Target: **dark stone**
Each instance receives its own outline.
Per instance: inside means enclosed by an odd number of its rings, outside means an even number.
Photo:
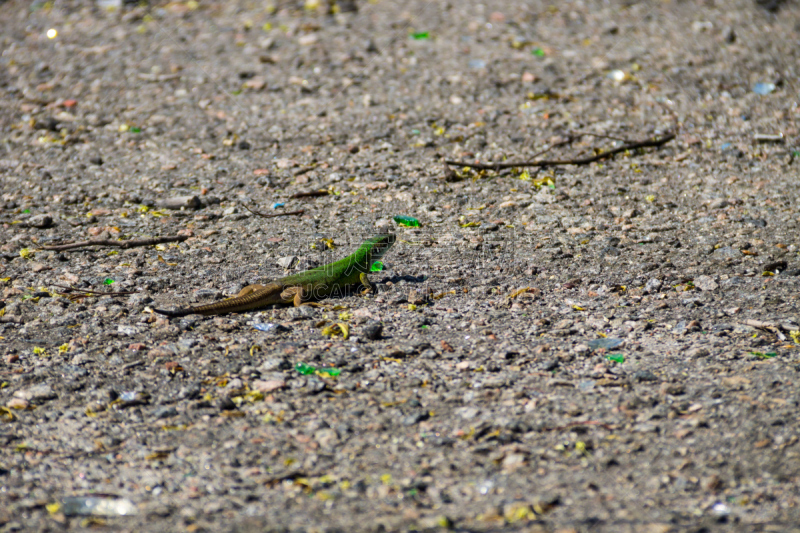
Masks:
[[[635,373],[633,379],[638,382],[648,382],[657,381],[658,379],[651,371],[647,370],[643,370]]]
[[[776,273],[783,272],[787,269],[788,263],[784,260],[779,260],[781,261],[776,261],[766,264],[763,268],[764,272],[765,271]]]
[[[379,322],[371,322],[362,327],[362,333],[363,337],[369,340],[377,340],[381,338],[383,330],[383,325]]]

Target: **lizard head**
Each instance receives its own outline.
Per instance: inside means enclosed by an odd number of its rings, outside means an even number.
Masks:
[[[375,261],[379,261],[383,256],[391,247],[396,242],[396,236],[393,234],[382,234],[371,238],[365,241],[364,245],[368,246],[369,254],[369,259],[368,264],[372,265]]]

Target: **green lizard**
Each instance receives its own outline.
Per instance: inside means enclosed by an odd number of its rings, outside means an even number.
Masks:
[[[336,293],[341,293],[343,289],[360,283],[368,290],[372,288],[367,277],[372,264],[383,256],[395,242],[396,238],[394,234],[382,234],[366,240],[355,253],[338,261],[279,279],[264,285],[256,284],[245,287],[234,297],[208,304],[180,309],[173,311],[154,309],[157,313],[179,318],[190,314],[213,315],[246,311],[260,308],[274,304],[291,304],[297,306],[304,305],[304,301],[324,298]]]

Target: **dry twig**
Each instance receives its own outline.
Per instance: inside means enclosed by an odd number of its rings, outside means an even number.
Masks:
[[[271,214],[265,214],[258,211],[252,209],[245,204],[240,204],[249,211],[254,214],[264,218],[271,218],[285,216],[298,215],[298,216],[303,214],[305,210],[299,210],[287,212],[283,212]]]
[[[78,292],[83,294],[78,294],[62,295],[68,298],[98,296],[119,296],[135,294],[140,291],[130,291],[108,292],[96,291],[85,289],[81,289],[67,286],[63,286],[56,284],[50,284],[51,286],[70,291]]]
[[[329,191],[325,190],[315,190],[317,191],[300,192],[292,195],[289,197],[293,199],[308,198],[326,196],[330,195]]]
[[[132,239],[124,241],[118,241],[103,239],[90,239],[90,240],[58,245],[42,246],[41,249],[59,251],[66,251],[91,246],[103,246],[127,249],[144,246],[175,242],[182,242],[190,237],[186,235],[177,235],[147,239]]]
[[[540,167],[570,165],[587,165],[612,156],[619,153],[640,148],[653,147],[662,146],[676,137],[676,132],[670,132],[658,138],[639,141],[631,141],[619,147],[587,157],[561,160],[532,160],[524,162],[508,163],[468,163],[450,160],[445,160],[444,164],[470,168],[481,170],[499,170],[512,168],[531,167]],[[574,137],[571,137],[553,147],[574,142]],[[551,147],[534,156],[535,157],[554,148]]]
[[[571,422],[565,425],[549,428],[544,429],[544,431],[559,431],[570,428],[574,427],[585,426],[598,426],[611,431],[615,429],[614,425],[595,420],[590,420],[586,421],[577,421]]]

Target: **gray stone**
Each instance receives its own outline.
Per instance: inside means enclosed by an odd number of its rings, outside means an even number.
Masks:
[[[118,333],[128,336],[133,336],[138,334],[142,332],[142,328],[138,326],[130,325],[126,325],[120,324],[117,328]]]
[[[659,291],[663,284],[662,280],[655,278],[651,278],[646,284],[643,291],[644,294],[653,294],[659,292]]]
[[[718,198],[711,201],[708,206],[709,210],[721,209],[729,206],[730,204],[729,200],[722,198]]]
[[[153,416],[157,419],[169,418],[178,415],[178,412],[176,408],[172,406],[168,406],[160,408],[155,411]]]
[[[290,369],[292,366],[290,362],[287,359],[279,357],[273,357],[267,359],[258,367],[260,371],[265,372],[271,372]]]
[[[714,256],[721,259],[733,259],[743,257],[739,250],[729,246],[717,248],[714,252]]]
[[[45,214],[40,214],[32,216],[28,220],[28,225],[31,227],[43,229],[53,226],[53,219],[51,215]]]
[[[733,287],[741,285],[745,283],[744,279],[738,276],[733,276],[728,279],[721,282],[722,286],[726,288]]]
[[[39,402],[53,399],[57,397],[49,384],[40,384],[24,389],[19,390],[14,393],[14,397],[35,402]]]
[[[276,261],[278,265],[285,269],[289,269],[297,260],[297,256],[287,256],[281,258]]]
[[[708,349],[701,347],[697,347],[691,349],[686,352],[686,357],[692,359],[697,359],[707,357],[710,353]]]
[[[480,410],[478,408],[469,406],[470,407],[463,407],[456,410],[456,415],[465,420],[470,420],[476,418],[480,414]]]
[[[298,307],[291,307],[288,312],[288,317],[292,320],[305,320],[314,318],[317,312],[311,307],[306,305]]]
[[[705,275],[701,275],[694,279],[694,286],[704,292],[716,290],[719,286],[710,276]]]
[[[147,294],[139,293],[131,295],[128,299],[128,303],[135,306],[141,305],[145,305],[153,302],[153,298]]]
[[[157,200],[156,205],[161,208],[176,210],[187,208],[194,209],[200,207],[201,205],[200,199],[195,195],[188,195],[184,196],[180,196]]]
[[[634,381],[641,382],[650,382],[658,380],[657,376],[648,370],[641,370],[634,373],[633,377]]]

